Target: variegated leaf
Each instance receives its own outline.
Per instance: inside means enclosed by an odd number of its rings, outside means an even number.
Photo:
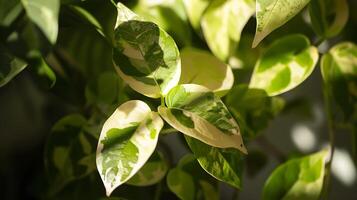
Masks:
[[[60,1],[58,0],[21,0],[22,4],[25,9],[28,16],[41,30],[51,43],[55,43],[57,38],[58,32],[58,18],[60,6]]]
[[[349,11],[348,7],[347,0],[311,0],[309,7],[309,12],[313,30],[322,38],[330,38],[335,36],[340,33],[348,21]],[[334,14],[334,17],[331,21],[331,14]]]
[[[329,152],[325,150],[320,152],[300,158],[289,160],[288,162],[284,163],[274,170],[266,182],[264,187],[262,199],[265,200],[274,200],[278,199],[291,200],[301,199],[310,200],[318,200],[322,189],[324,176],[325,166],[325,161]]]
[[[198,32],[201,30],[201,24],[200,24],[202,16],[205,10],[208,6],[212,0],[183,0],[183,1],[187,15],[191,24],[194,29]]]
[[[222,149],[210,146],[188,136],[185,136],[187,142],[190,148],[194,154],[202,168],[208,173],[215,178],[219,180],[227,183],[239,189],[241,188],[242,177],[243,169],[243,159],[242,155],[238,150],[234,149]]]
[[[349,123],[356,128],[357,124],[357,45],[353,43],[349,42],[344,42],[338,44],[331,48],[329,52],[324,55],[321,60],[321,70],[325,85],[325,89],[328,93],[329,97],[332,98],[334,103],[336,103],[343,113],[343,121]]]
[[[182,66],[182,72],[180,80],[180,84],[197,84],[202,85],[215,92],[219,96],[224,96],[231,88],[234,82],[234,78],[232,70],[230,67],[208,52],[202,50],[191,48],[185,48],[180,52],[181,56]]]
[[[213,0],[205,11],[201,21],[202,29],[203,33],[208,45],[213,53],[219,58],[224,61],[228,61],[229,57],[235,52],[243,28],[249,19],[254,13],[255,9],[253,0]]]
[[[193,137],[212,146],[222,148],[230,148],[230,147],[238,149],[244,153],[248,153],[243,143],[238,125],[222,101],[208,89],[202,86],[193,84],[185,84],[174,87],[165,98],[166,106],[168,107],[160,106],[158,110],[160,114],[170,125],[186,135]]]
[[[166,174],[167,170],[168,170],[168,166],[162,154],[162,153],[155,151],[151,156],[150,158],[140,170],[127,182],[126,183],[131,185],[140,186],[147,186],[155,184],[162,180]]]
[[[271,96],[277,95],[288,91],[294,88],[304,81],[312,72],[318,60],[318,52],[316,47],[310,45],[309,39],[304,36],[305,35],[296,34],[290,35],[277,40],[267,49],[266,53],[261,56],[256,65],[250,82],[250,88],[258,88],[263,89]]]
[[[113,52],[113,59],[118,73],[128,84],[131,87],[138,92],[146,96],[154,98],[158,98],[167,94],[172,87],[176,86],[180,78],[181,68],[179,52],[173,39],[164,31],[154,23],[144,20],[120,3],[118,3],[118,16],[114,34],[115,42]]]
[[[308,4],[310,0],[283,0],[285,1],[277,0],[256,0],[256,32],[252,47],[255,47],[270,33],[284,24],[294,17],[297,14]]]
[[[107,192],[107,197],[111,194],[113,190],[134,176],[146,162],[154,151],[157,143],[159,133],[164,123],[157,113],[151,111],[149,107],[144,102],[136,100],[132,100],[121,105],[108,119],[103,126],[103,128],[98,142],[96,163]]]

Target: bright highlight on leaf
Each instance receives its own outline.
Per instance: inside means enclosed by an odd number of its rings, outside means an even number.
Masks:
[[[213,0],[209,5],[205,11],[202,17],[201,23],[203,34],[205,38],[208,45],[213,53],[219,58],[224,61],[228,61],[229,57],[233,55],[239,42],[241,33],[245,25],[249,19],[254,13],[254,0]]]
[[[230,67],[208,52],[202,50],[191,48],[185,48],[180,52],[182,64],[182,72],[181,76],[180,83],[185,84],[196,84],[204,86],[213,91],[219,96],[224,96],[231,88],[234,82],[234,78],[232,70]]]
[[[113,52],[113,59],[118,73],[128,85],[138,92],[146,96],[154,98],[158,98],[167,94],[169,90],[177,84],[179,80],[181,71],[179,52],[173,39],[164,31],[155,24],[144,20],[137,16],[122,4],[118,2],[118,16],[114,34],[115,42]]]
[[[256,32],[254,40],[252,46],[255,47],[270,33],[284,24],[294,17],[297,14],[308,4],[310,0],[256,0]]]
[[[185,84],[174,87],[165,98],[166,106],[168,107],[160,106],[158,110],[161,116],[174,128],[187,135],[202,141],[203,142],[212,146],[222,148],[235,148],[247,154],[247,152],[242,139],[238,125],[228,110],[219,97],[215,96],[213,92],[202,86],[193,84]]]
[[[310,200],[318,200],[322,189],[324,176],[325,172],[325,161],[328,155],[328,151],[324,150],[323,151],[310,155],[300,158],[290,160],[276,168],[270,176],[266,182],[263,191],[262,200],[274,200],[278,199],[291,200],[299,199]]]
[[[58,18],[60,5],[60,1],[58,0],[21,0],[22,4],[25,9],[28,16],[42,31],[44,34],[53,45],[56,41],[58,33]]]
[[[158,138],[158,134],[163,126],[163,122],[156,112],[152,112],[144,102],[136,100],[132,100],[121,105],[107,120],[104,125],[98,142],[96,163],[107,192],[107,197],[111,194],[113,190],[133,177],[147,161],[155,150]]]
[[[277,40],[267,49],[266,53],[261,56],[256,65],[252,75],[249,87],[252,88],[258,88],[263,89],[271,96],[277,95],[288,91],[294,88],[303,82],[312,72],[318,60],[318,52],[316,47],[310,45],[309,39],[304,36],[305,35],[296,34],[290,35]]]
[[[205,10],[208,6],[210,4],[211,0],[183,0],[183,1],[188,18],[192,26],[195,30],[196,32],[200,32],[201,30],[201,19],[203,14]]]

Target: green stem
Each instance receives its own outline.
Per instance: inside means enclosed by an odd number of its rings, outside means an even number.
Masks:
[[[173,128],[167,128],[169,129],[165,129],[160,132],[160,134],[165,135],[169,134],[176,133],[179,131]]]
[[[335,137],[334,128],[335,130],[333,116],[331,109],[331,105],[330,100],[326,86],[324,86],[323,94],[324,96],[325,111],[327,116],[327,120],[328,132],[330,147],[330,158],[328,162],[326,164],[326,170],[323,188],[321,195],[321,199],[327,199],[330,188],[331,182],[331,167],[334,155],[335,145]]]
[[[323,37],[319,38],[318,39],[314,44],[316,47],[317,45],[317,47],[325,41],[325,38],[321,38]]]
[[[165,106],[165,101],[163,96],[161,96],[161,106]]]

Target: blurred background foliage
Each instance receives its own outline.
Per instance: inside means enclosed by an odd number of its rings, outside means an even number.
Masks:
[[[13,80],[0,82],[0,139],[0,199],[110,199],[104,197],[105,191],[95,167],[94,155],[97,141],[102,124],[118,105],[129,99],[143,99],[154,108],[160,102],[150,99],[134,91],[124,83],[115,73],[112,61],[111,45],[113,38],[113,29],[116,19],[116,10],[110,1],[96,0],[62,0],[58,15],[59,26],[57,40],[53,40],[52,32],[43,30],[50,28],[37,25],[45,22],[36,22],[22,7],[19,0],[0,0],[0,73],[15,70]],[[196,181],[203,180],[218,185],[220,199],[260,199],[263,184],[273,169],[282,161],[315,151],[328,144],[326,118],[323,110],[321,76],[317,68],[306,81],[293,91],[278,97],[268,97],[264,90],[249,89],[247,85],[255,63],[259,56],[272,41],[285,35],[295,33],[302,33],[314,41],[319,41],[308,19],[307,8],[286,24],[271,34],[256,48],[251,48],[255,30],[255,17],[250,18],[243,30],[239,45],[230,61],[235,79],[234,87],[224,99],[230,110],[240,125],[244,137],[248,142],[249,155],[245,159],[245,169],[243,175],[243,190],[238,192],[226,184],[217,182],[205,173],[189,155],[176,166],[182,156],[189,151],[181,134],[168,134],[161,137],[158,148],[167,160],[170,167],[175,167],[174,173],[183,174],[194,173]],[[127,1],[122,2],[138,14],[156,23],[170,34],[175,40],[179,48],[188,47],[209,50],[201,29],[188,20],[187,13],[182,0],[158,1],[150,6],[145,0]],[[343,128],[337,127],[335,160],[332,169],[333,180],[330,199],[353,199],[357,194],[357,171],[352,161],[355,149],[351,143],[357,140]],[[156,185],[145,187],[125,185],[113,193],[113,200],[122,198],[133,199],[173,199],[178,198],[168,189],[164,179]],[[325,52],[336,43],[347,40],[357,43],[357,1],[349,0],[350,15],[346,26],[340,34],[319,45],[319,52]],[[51,156],[54,146],[70,146],[56,157]],[[206,188],[201,185],[195,193],[197,198],[204,198]],[[71,163],[62,163],[61,158],[64,154],[70,156]],[[65,132],[68,138],[57,137],[61,132]],[[212,198],[219,194],[212,190]],[[64,170],[58,172],[58,166]]]

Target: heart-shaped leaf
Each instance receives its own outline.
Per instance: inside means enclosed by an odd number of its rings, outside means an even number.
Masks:
[[[152,22],[146,21],[142,19],[119,2],[118,4],[118,16],[114,34],[115,42],[113,52],[113,59],[118,73],[128,85],[138,92],[146,96],[154,98],[158,98],[167,94],[172,87],[176,86],[179,80],[181,71],[179,52],[173,39],[164,31]]]
[[[213,53],[219,58],[224,61],[227,61],[231,55],[235,52],[243,28],[249,19],[254,13],[255,9],[253,0],[213,0],[209,5],[205,11],[201,21],[202,28],[203,34],[206,40],[208,45]]]
[[[183,1],[188,18],[192,26],[195,30],[195,31],[200,32],[201,30],[201,19],[203,14],[205,10],[208,6],[210,4],[211,0],[183,0]]]
[[[310,45],[309,39],[304,36],[305,35],[296,34],[290,35],[277,40],[267,49],[266,53],[261,56],[256,65],[250,82],[250,88],[258,88],[263,89],[271,96],[277,95],[288,91],[294,88],[304,81],[312,72],[318,60],[318,52],[316,47]]]
[[[103,128],[99,140],[97,150],[97,156],[96,160],[98,170],[105,186],[107,192],[107,196],[109,196],[115,188],[124,183],[134,176],[146,162],[154,151],[157,143],[159,133],[163,125],[163,122],[156,112],[151,112],[150,108],[144,102],[136,100],[132,100],[121,105],[108,119],[103,126]]]
[[[220,98],[216,96],[208,89],[202,86],[193,84],[185,84],[174,87],[165,98],[166,106],[168,107],[160,106],[158,110],[161,116],[174,128],[187,135],[195,138],[205,143],[215,147],[224,148],[230,148],[230,147],[238,149],[244,153],[248,153],[243,143],[238,125]]]
[[[291,200],[300,199],[311,200],[315,200],[319,199],[319,196],[322,189],[324,176],[325,166],[325,160],[329,152],[324,150],[320,152],[300,158],[290,160],[276,168],[270,176],[266,182],[263,191],[262,200],[274,200],[278,199]]]
[[[234,78],[232,70],[230,67],[208,52],[202,50],[191,48],[185,48],[180,52],[181,56],[182,66],[182,72],[180,80],[180,83],[185,84],[197,84],[202,85],[215,92],[219,96],[224,96],[231,88],[234,82]]]
[[[256,0],[256,32],[252,47],[255,47],[270,33],[284,24],[294,17],[297,14],[308,4],[310,0],[291,0],[287,1],[275,0]]]

